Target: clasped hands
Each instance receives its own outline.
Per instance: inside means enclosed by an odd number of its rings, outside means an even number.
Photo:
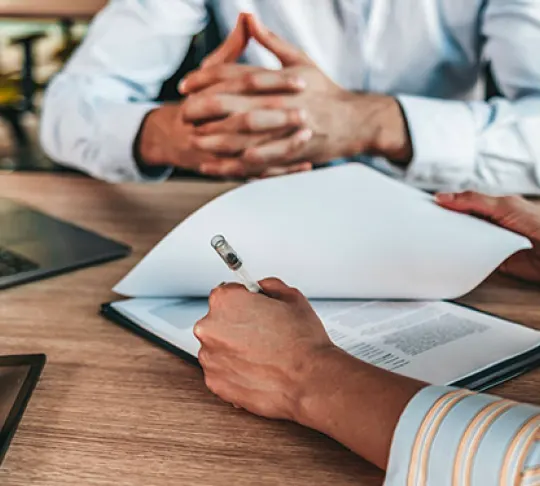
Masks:
[[[412,148],[405,121],[397,100],[391,96],[347,91],[328,78],[305,53],[273,33],[249,14],[241,14],[235,28],[221,46],[205,59],[200,69],[190,73],[181,83],[178,90],[187,97],[181,105],[166,105],[149,116],[148,124],[160,119],[143,134],[141,152],[146,163],[177,165],[212,176],[227,177],[255,177],[309,170],[312,166],[337,158],[362,153],[382,155],[392,160],[407,162],[411,157]],[[251,38],[276,56],[283,69],[273,70],[236,63]],[[159,138],[158,124],[169,136]]]

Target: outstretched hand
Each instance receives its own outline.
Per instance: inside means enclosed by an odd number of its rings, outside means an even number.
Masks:
[[[534,283],[540,284],[540,208],[534,204],[518,196],[494,197],[469,191],[462,193],[438,194],[436,199],[438,204],[448,209],[481,217],[509,230],[520,234],[530,239],[533,245],[533,249],[521,251],[512,256],[502,264],[499,270],[504,273],[516,278]]]

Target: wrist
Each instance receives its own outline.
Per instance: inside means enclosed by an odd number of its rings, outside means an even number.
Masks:
[[[152,167],[157,166],[172,165],[175,163],[175,159],[171,143],[172,138],[171,129],[177,126],[178,109],[178,105],[163,105],[149,112],[149,113],[142,122],[140,130],[136,140],[134,148],[135,158],[138,162]],[[181,139],[185,136],[181,133],[176,133],[176,138]]]
[[[362,153],[384,157],[400,165],[406,165],[411,161],[413,154],[412,143],[404,113],[397,99],[391,96],[376,94],[354,93],[353,110],[353,127],[365,127],[364,133],[358,136],[358,130],[349,150],[355,154]]]
[[[302,393],[299,394],[294,420],[303,425],[316,430],[333,438],[369,461],[384,469],[387,463],[393,436],[399,420],[408,403],[427,384],[376,367],[360,360],[335,347],[318,358],[303,382]]]
[[[305,372],[300,381],[293,413],[293,421],[325,433],[329,433],[326,423],[332,419],[332,410],[330,405],[340,388],[341,378],[351,372],[353,368],[364,365],[364,363],[355,359],[336,346],[331,346],[309,357],[310,366],[305,368]]]

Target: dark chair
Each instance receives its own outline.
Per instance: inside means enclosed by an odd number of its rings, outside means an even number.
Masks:
[[[485,78],[486,88],[485,99],[488,100],[494,97],[501,96],[501,94],[496,82],[490,65],[487,65],[485,71]]]

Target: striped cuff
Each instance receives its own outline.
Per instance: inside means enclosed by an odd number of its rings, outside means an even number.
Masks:
[[[487,395],[474,394],[468,391],[447,387],[432,386],[421,391],[409,404],[402,416],[395,433],[385,486],[455,486],[460,485],[481,486],[494,485],[507,486],[539,484],[540,476],[538,457],[540,426],[540,409],[529,405],[520,405],[510,401]]]

